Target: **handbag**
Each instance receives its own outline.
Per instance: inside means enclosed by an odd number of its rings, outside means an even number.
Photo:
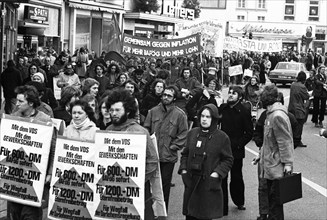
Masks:
[[[302,184],[301,173],[293,173],[289,175],[285,175],[284,177],[274,180],[276,181],[276,199],[278,204],[283,204],[292,201],[302,198]]]

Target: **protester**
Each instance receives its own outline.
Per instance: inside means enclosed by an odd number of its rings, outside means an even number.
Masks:
[[[5,104],[4,109],[6,114],[11,114],[16,104],[16,98],[15,89],[17,86],[21,86],[23,83],[23,79],[21,73],[17,68],[16,70],[15,64],[13,60],[9,60],[7,63],[7,68],[1,73],[0,78],[1,84],[3,88],[3,91],[5,100]]]
[[[278,95],[278,91],[276,85],[269,85],[264,88],[260,98],[264,106],[267,106],[267,117],[265,122],[263,143],[260,156],[260,166],[262,167],[260,177],[267,179],[269,208],[268,219],[284,219],[283,205],[278,203],[277,200],[276,182],[275,180],[284,176],[284,173],[290,174],[293,170],[294,154],[292,131],[290,121],[288,117],[286,107],[277,101]]]
[[[152,84],[150,93],[147,94],[144,98],[140,107],[140,114],[144,116],[145,118],[147,115],[149,110],[154,107],[158,105],[161,102],[162,94],[166,86],[165,82],[161,79],[156,79]]]
[[[104,75],[105,70],[103,65],[101,64],[96,64],[94,68],[96,74],[94,78],[99,84],[98,87],[98,97],[101,97],[105,92],[105,91],[110,89],[110,81],[108,77]]]
[[[65,66],[64,72],[60,72],[59,75],[59,80],[57,81],[57,85],[59,88],[63,88],[67,86],[73,86],[78,89],[79,89],[81,85],[80,80],[78,76],[74,71],[72,64],[73,63],[67,63]]]
[[[325,70],[325,66],[320,66],[317,70],[317,74],[315,75],[314,84],[315,84],[312,95],[313,95],[314,99],[313,100],[313,107],[312,122],[315,123],[315,127],[322,128],[323,126],[322,121],[323,123],[324,118],[327,96],[327,91]],[[318,124],[318,120],[319,118],[319,122]]]
[[[243,163],[243,159],[245,156],[245,145],[252,139],[253,131],[253,124],[251,120],[251,112],[244,107],[241,103],[244,95],[242,88],[239,86],[232,86],[229,88],[227,104],[226,102],[220,106],[221,122],[221,130],[225,132],[228,136],[230,138],[232,151],[234,159],[234,162],[231,170],[230,191],[231,196],[232,200],[239,210],[244,210],[246,209],[244,205],[245,204],[244,183],[242,171]],[[222,186],[223,191],[224,195],[224,215],[228,215],[228,196],[227,177],[223,179]]]
[[[51,123],[51,120],[49,116],[42,112],[35,109],[40,105],[40,101],[38,92],[34,86],[24,85],[26,86],[20,86],[15,89],[16,96],[17,102],[17,111],[14,113],[12,115],[31,119],[49,123]],[[12,220],[25,219],[42,220],[43,212],[42,207],[36,207],[28,205],[18,203],[10,201],[7,201],[7,219],[14,219]],[[54,143],[52,142],[47,170],[45,184],[49,183],[51,179],[52,167],[53,163],[54,151]]]
[[[108,95],[105,95],[100,101],[98,106],[99,110],[98,109],[99,115],[99,116],[97,120],[97,127],[101,128],[99,129],[102,130],[106,130],[107,127],[111,124],[111,120],[110,116],[109,111],[106,106],[107,98],[108,100]]]
[[[93,141],[94,143],[96,130],[100,130],[96,126],[95,121],[96,121],[93,110],[87,102],[83,100],[76,100],[75,102],[71,103],[70,108],[70,113],[72,116],[72,120],[70,125],[68,125],[64,132],[64,136],[72,139],[76,139],[84,141]]]
[[[99,86],[99,82],[96,80],[92,78],[86,78],[83,83],[82,88],[82,97],[86,95],[86,94],[90,94],[92,96],[96,98],[98,97]]]
[[[61,91],[61,98],[59,101],[59,106],[53,111],[54,113],[54,117],[58,119],[62,119],[65,123],[67,127],[70,123],[72,119],[72,117],[70,113],[70,104],[75,101],[79,99],[80,95],[80,90],[75,87],[71,86],[65,86]]]
[[[78,52],[76,59],[76,72],[81,81],[83,79],[86,77],[87,66],[89,61],[88,55],[83,47],[81,47]]]
[[[146,195],[151,195],[150,190],[150,184],[149,180],[154,176],[158,167],[158,157],[156,151],[149,134],[148,131],[136,122],[135,117],[136,111],[137,111],[135,99],[127,90],[123,89],[114,89],[109,95],[107,100],[106,105],[109,110],[110,115],[112,123],[106,130],[113,131],[123,131],[129,133],[140,133],[146,135],[146,150],[145,173],[145,189]],[[151,197],[146,197],[145,202],[150,198]],[[147,208],[145,211],[147,212]]]
[[[217,107],[211,103],[202,107],[198,115],[200,127],[192,129],[187,135],[187,140],[181,155],[181,161],[178,173],[182,175],[183,182],[185,187],[184,191],[183,208],[183,215],[186,215],[186,220],[207,219],[215,219],[223,216],[223,195],[221,187],[222,179],[226,177],[232,166],[233,160],[230,141],[226,133],[217,128],[219,115]]]
[[[162,95],[162,99],[161,103],[154,108],[150,109],[144,123],[144,127],[148,129],[151,134],[155,134],[157,138],[157,143],[159,154],[160,163],[160,167],[162,182],[164,198],[166,204],[166,208],[168,211],[169,198],[172,176],[175,164],[178,159],[178,150],[181,150],[185,142],[188,128],[187,119],[186,114],[179,108],[175,105],[175,101],[177,96],[177,88],[174,86],[167,86],[164,91]]]
[[[304,84],[306,80],[306,73],[302,71],[300,71],[297,76],[297,81],[293,83],[292,84],[290,90],[290,98],[288,107],[288,111],[294,115],[298,123],[298,124],[295,130],[292,130],[294,138],[294,144],[295,148],[298,147],[304,147],[308,146],[302,143],[302,138],[303,126],[306,120],[306,110],[307,110],[305,105],[306,103],[309,99],[309,94]]]

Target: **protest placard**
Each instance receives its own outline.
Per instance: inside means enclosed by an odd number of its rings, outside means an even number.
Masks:
[[[200,42],[200,35],[196,34],[182,38],[176,39],[153,39],[135,36],[124,34],[122,42],[123,44],[122,49],[122,53],[129,55],[139,56],[143,57],[164,58],[168,58],[180,56],[187,56],[192,54],[201,52],[202,48]]]
[[[93,219],[91,210],[93,205],[94,197],[94,188],[95,156],[94,143],[68,139],[59,135],[56,144],[56,149],[49,195],[48,215],[49,219],[77,219],[89,220]]]
[[[233,76],[243,74],[242,65],[238,65],[229,67],[228,66],[229,76]]]
[[[133,134],[122,132],[115,132],[109,133],[98,131],[96,134],[96,154],[95,165],[96,169],[95,176],[95,181],[96,185],[94,199],[95,210],[94,211],[94,219],[144,219],[144,196],[145,174],[146,137],[144,134]]]
[[[53,87],[54,95],[57,100],[60,100],[61,98],[61,87],[60,89],[57,85],[57,83],[59,79],[59,77],[53,77]]]
[[[245,50],[249,51],[262,52],[278,52],[282,51],[283,47],[282,46],[282,40],[258,40],[243,38],[225,37],[223,47],[224,50],[235,51]]]
[[[0,135],[1,144],[0,151],[0,198],[32,206],[40,207],[42,202],[42,197],[47,168],[50,149],[50,145],[53,132],[53,127],[51,123],[45,123],[34,120],[32,122],[30,118],[23,118],[6,115],[4,115],[1,122]]]
[[[197,33],[201,34],[201,42],[203,47],[204,53],[210,56],[217,57],[221,57],[223,50],[223,41],[225,34],[225,24],[218,20],[212,19],[208,20],[204,19],[197,19],[195,20],[176,24],[176,31],[179,37],[183,37]]]

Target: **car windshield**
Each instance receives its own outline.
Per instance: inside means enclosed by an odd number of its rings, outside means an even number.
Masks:
[[[294,70],[298,70],[299,66],[298,64],[292,63],[278,63],[275,69],[281,69]]]

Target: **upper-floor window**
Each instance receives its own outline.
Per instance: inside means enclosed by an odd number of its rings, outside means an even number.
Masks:
[[[245,16],[241,15],[238,15],[237,18],[237,20],[242,21],[244,21],[245,20]]]
[[[295,0],[285,0],[285,13],[284,20],[294,20],[295,12]]]
[[[258,21],[265,21],[265,17],[263,16],[258,16]]]
[[[228,0],[200,0],[199,2],[201,7],[206,8],[211,8],[226,9],[226,1]]]
[[[309,15],[308,20],[311,21],[319,21],[319,2],[318,0],[316,1],[310,1],[309,10]]]
[[[238,0],[238,7],[241,8],[245,8],[245,0]]]
[[[262,8],[262,9],[266,8],[266,0],[258,0],[258,8]]]

